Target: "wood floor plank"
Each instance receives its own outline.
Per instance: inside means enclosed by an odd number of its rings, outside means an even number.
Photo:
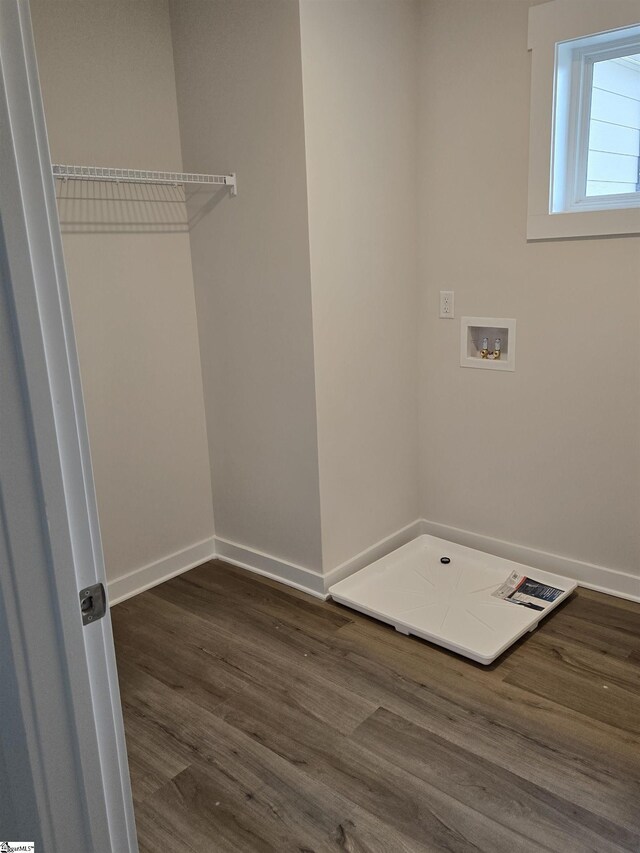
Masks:
[[[436,733],[450,738],[483,756],[493,756],[512,772],[526,772],[538,784],[546,784],[553,793],[571,798],[578,804],[634,830],[640,821],[637,809],[629,807],[628,791],[638,792],[638,741],[628,735],[518,687],[502,684],[502,673],[477,666],[427,644],[401,636],[390,629],[364,617],[340,629],[330,641],[308,636],[299,627],[257,614],[251,622],[242,621],[243,635],[258,646],[268,647],[291,660],[306,658],[324,677],[349,688],[360,695],[418,722],[425,716]],[[172,581],[157,591],[184,609],[193,609],[206,618],[210,611],[205,600]],[[238,623],[226,610],[215,618],[233,633]],[[617,795],[607,796],[612,787]]]
[[[640,694],[634,689],[619,686],[614,677],[605,682],[602,673],[598,673],[596,678],[582,667],[575,665],[575,659],[554,652],[557,646],[544,649],[534,644],[528,652],[525,665],[514,667],[505,678],[505,683],[517,686],[572,709],[592,719],[598,720],[631,735],[640,736]],[[549,662],[552,658],[557,665],[550,669]]]
[[[247,708],[258,714],[263,722],[249,720],[246,729],[228,723],[220,707],[213,713],[208,713],[146,674],[132,672],[135,668],[126,663],[121,667],[123,688],[131,703],[147,715],[149,723],[189,752],[194,760],[227,774],[232,767],[235,780],[251,791],[260,791],[266,785],[277,790],[284,785],[299,807],[312,795],[323,805],[329,821],[340,808],[356,825],[367,815],[370,822],[375,818],[387,837],[396,838],[408,837],[408,849],[454,851],[458,853],[480,850],[490,853],[510,853],[515,849],[530,853],[540,848],[532,847],[516,833],[506,831],[436,791],[428,791],[408,776],[366,755],[359,761],[356,756],[364,751],[351,749],[351,762],[347,761],[348,744],[341,735],[328,736],[330,741],[341,746],[331,754],[345,768],[344,772],[324,774],[305,744],[306,757],[283,747],[274,749],[268,738],[264,720],[267,710],[265,697],[257,704],[251,687],[244,692]],[[325,726],[297,715],[299,727],[321,739],[329,732]],[[282,733],[292,729],[290,714],[279,707],[277,726]],[[372,808],[364,807],[352,796],[355,784]],[[333,833],[334,837],[344,821],[340,818]],[[332,806],[332,799],[337,796],[340,806]],[[152,797],[144,805],[152,809]]]
[[[194,853],[249,853],[267,848],[277,853],[318,853],[344,851],[352,853],[428,853],[439,850],[433,845],[418,846],[409,839],[395,832],[372,816],[360,813],[336,820],[336,826],[324,834],[316,827],[309,829],[311,816],[294,792],[280,794],[263,788],[257,794],[240,799],[234,793],[222,794],[207,781],[211,768],[198,764],[191,767],[197,776],[195,784],[200,786],[195,797],[191,788],[193,779],[186,785],[180,776],[137,811],[139,835],[142,839],[141,851],[170,850],[178,838],[185,843],[185,849]],[[322,810],[323,815],[331,815],[332,809],[325,795],[312,805],[312,811]]]
[[[626,634],[636,639],[640,636],[640,606],[622,599],[617,599],[611,596],[597,595],[587,590],[579,590],[571,602],[570,612],[573,617],[584,620],[590,625],[596,625],[609,628],[617,632]]]
[[[256,791],[246,790],[234,780],[232,773],[224,774],[211,766],[194,764],[170,782],[141,809],[144,830],[164,815],[170,815],[170,834],[164,829],[161,850],[170,838],[185,839],[195,852],[208,853],[213,849],[218,853],[282,853],[289,850],[298,853],[334,853],[338,850],[370,851],[374,853],[417,853],[418,848],[399,834],[392,833],[375,819],[363,820],[361,815],[335,821],[331,807],[326,808],[324,798],[302,800],[291,791],[283,792],[264,786]]]
[[[513,773],[520,774],[556,794],[634,831],[640,830],[640,815],[635,805],[640,797],[640,743],[631,736],[512,685],[491,681],[484,686],[478,672],[468,679],[456,666],[449,668],[450,656],[373,624],[342,628],[337,642],[342,655],[348,650],[352,670],[349,683],[354,691],[368,690],[373,683],[381,705],[482,757],[494,761]]]
[[[580,586],[577,591],[577,595],[584,600],[594,602],[598,606],[603,604],[611,606],[619,610],[625,610],[635,615],[637,619],[640,614],[640,600],[633,601],[633,600],[623,598],[597,591],[584,587]],[[640,599],[640,592],[637,593]]]
[[[640,733],[635,720],[640,672],[640,605],[582,590],[493,666],[485,668],[394,631],[357,613],[216,561],[116,606],[112,611],[141,850],[147,853],[177,846],[192,853],[263,850],[370,853],[422,853],[439,850],[523,853],[634,850],[640,829]]]
[[[139,737],[140,728],[144,729],[144,740],[154,739],[170,752],[209,772],[233,780],[237,790],[254,793],[261,792],[277,805],[284,819],[299,822],[315,814],[337,850],[350,850],[374,853],[414,853],[444,849],[434,844],[418,845],[401,831],[387,825],[375,815],[368,813],[309,775],[300,767],[268,749],[265,745],[228,725],[221,719],[193,704],[185,697],[125,661],[120,668],[121,689],[128,698],[126,724],[134,715],[139,729],[132,736]],[[166,803],[161,807],[153,796],[135,811],[140,817],[138,832],[148,846],[157,850],[179,831],[183,815],[174,815]],[[216,851],[215,838],[210,838],[211,849]],[[192,807],[186,803],[186,810],[190,815]]]
[[[259,702],[253,688],[249,688],[214,711],[225,721],[298,767],[365,811],[377,815],[386,823],[405,833],[421,844],[435,843],[440,849],[461,851],[476,849],[491,851],[531,851],[542,849],[524,837],[516,830],[497,824],[466,804],[396,767],[372,751],[328,730],[324,727],[262,694]]]
[[[175,579],[170,593],[181,592],[197,598],[206,610],[208,616],[223,619],[226,614],[232,617],[236,614],[243,613],[283,622],[304,631],[308,636],[324,638],[352,621],[351,616],[334,608],[321,607],[321,602],[313,599],[301,607],[301,600],[282,595],[276,596],[270,587],[254,584],[258,589],[250,593],[235,580],[223,594],[225,584],[221,582],[219,573],[213,570],[207,573],[201,572],[195,576],[190,573]],[[152,595],[164,596],[168,591],[162,585],[151,590]]]
[[[500,680],[479,665],[468,666],[463,659],[412,637],[408,641],[399,633],[369,620],[365,623],[346,627],[337,633],[334,645],[343,657],[347,652],[350,662],[357,662],[374,675],[379,665],[385,666],[410,686],[426,688],[439,695],[468,698],[473,709],[486,704],[492,711],[505,710],[522,702],[521,713],[541,711],[538,715],[541,727],[557,712],[558,718],[547,724],[552,743],[560,745],[574,742],[578,750],[589,743],[589,754],[593,754],[593,743],[606,739],[605,754],[615,753],[617,762],[625,766],[625,758],[629,759],[629,767],[634,774],[638,769],[638,753],[640,749],[640,736],[625,729],[623,724],[626,714],[623,709],[610,725],[555,701],[553,695],[547,699],[531,691],[510,685],[509,680],[513,672],[525,670],[529,661],[539,660],[542,651],[533,635],[503,661]],[[594,685],[602,683],[598,672],[588,674]],[[517,731],[517,716],[509,715]],[[624,680],[629,683],[633,680],[630,673]],[[554,671],[559,668],[554,661]]]
[[[302,809],[284,814],[263,788],[256,790],[247,789],[231,773],[224,773],[216,767],[194,764],[177,776],[147,803],[143,813],[153,822],[161,815],[171,815],[171,838],[187,841],[191,848],[199,853],[210,853],[215,838],[215,850],[221,853],[244,853],[249,850],[258,853],[274,853],[285,849],[302,850],[313,850],[319,853],[329,853],[332,849],[328,828],[323,828],[324,815],[318,803],[315,815],[310,816]]]
[[[594,685],[601,683],[607,690],[612,684],[637,696],[640,691],[640,672],[629,666],[628,659],[622,660],[604,651],[593,649],[576,638],[570,639],[564,636],[551,635],[539,630],[526,646],[522,646],[509,659],[509,670],[526,665],[531,658],[541,661],[543,665],[552,665],[562,672],[569,671],[588,679]]]
[[[133,798],[136,805],[143,803],[150,796],[186,768],[184,762],[174,759],[155,744],[147,744],[143,747],[137,743],[135,738],[130,736],[128,744],[128,757]],[[133,728],[127,727],[130,732]]]
[[[139,848],[139,853],[159,853],[159,851],[170,851],[175,848],[186,853],[200,853],[192,845],[186,837],[181,837],[177,824],[179,819],[172,811],[157,809],[151,804],[136,807],[136,824]],[[216,850],[216,841],[213,837],[209,839],[210,850]]]
[[[230,572],[228,566],[217,559],[196,568],[182,577],[184,581],[212,594],[212,598],[230,603],[238,603],[285,620],[294,619],[296,623],[303,623],[307,632],[312,629],[322,635],[329,634],[354,620],[349,611],[326,606],[322,600],[314,598],[293,588],[282,585],[265,578],[256,581],[257,576],[240,569]]]
[[[215,565],[219,574],[225,578],[240,579],[262,588],[266,587],[275,590],[291,599],[301,600],[310,605],[325,608],[326,604],[326,599],[315,596],[295,587],[286,585],[275,579],[226,562],[217,558],[202,565],[204,568]],[[345,617],[350,618],[348,612]]]
[[[613,658],[626,661],[631,654],[640,652],[640,630],[638,626],[639,603],[624,600],[580,588],[562,607],[553,613],[553,618],[544,620],[542,625],[545,629],[537,632],[546,637],[566,640]]]
[[[640,848],[640,833],[633,833],[537,786],[487,760],[477,756],[384,709],[380,709],[358,728],[350,738],[372,748],[387,760],[466,803],[501,824],[515,827],[531,841],[551,850],[569,849],[601,853],[625,850],[636,851]]]
[[[640,637],[628,632],[619,631],[614,628],[593,623],[573,616],[573,610],[568,606],[557,618],[545,619],[538,630],[540,634],[550,638],[558,638],[580,643],[580,645],[606,655],[614,659],[627,660],[631,654],[640,653]]]
[[[165,784],[189,766],[192,758],[188,750],[182,749],[179,744],[174,743],[156,728],[148,725],[145,716],[129,704],[128,697],[132,690],[132,682],[121,677],[121,686],[122,706],[127,742],[127,747],[133,798],[136,807],[145,801]],[[131,672],[127,665],[123,663],[121,669]],[[129,656],[120,646],[119,654]]]
[[[144,607],[137,607],[134,619],[126,619],[130,614],[123,611],[114,615],[113,624],[114,638],[121,655],[172,688],[183,692],[197,702],[209,708],[224,701],[234,693],[244,688],[246,681],[239,673],[211,665],[205,653],[201,653],[201,659],[195,662],[190,654],[191,640],[179,627],[166,622],[160,630],[154,622],[148,619]],[[156,609],[151,601],[152,610]]]
[[[117,619],[114,628],[116,642],[120,642],[130,660],[169,686],[183,691],[198,704],[210,708],[252,683],[280,692],[283,701],[294,703],[304,711],[343,733],[349,733],[376,709],[376,704],[355,694],[343,685],[335,684],[314,673],[304,652],[294,658],[273,651],[271,645],[245,639],[240,632],[221,628],[213,618],[206,620],[166,600],[151,597],[135,606],[135,620]]]

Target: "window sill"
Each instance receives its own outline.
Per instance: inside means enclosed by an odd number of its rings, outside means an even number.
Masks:
[[[563,239],[606,236],[640,235],[640,208],[626,208],[591,211],[557,213],[529,214],[527,226],[527,239],[531,241],[540,240]]]

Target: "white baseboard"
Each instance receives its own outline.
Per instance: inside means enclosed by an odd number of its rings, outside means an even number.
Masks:
[[[423,521],[418,519],[379,541],[328,572],[324,576],[324,587],[326,591],[332,585],[349,576],[360,569],[381,558],[423,533]]]
[[[114,605],[163,582],[215,557],[214,538],[210,537],[175,553],[133,571],[121,577],[108,582],[108,595],[110,607]]]
[[[135,595],[216,557],[232,564],[283,583],[322,599],[327,599],[329,587],[420,535],[425,533],[513,561],[576,579],[581,586],[634,601],[640,601],[640,577],[621,571],[576,560],[420,518],[381,540],[323,575],[318,571],[288,562],[254,549],[217,537],[206,539],[108,583],[109,603],[113,605]]]
[[[640,578],[622,571],[584,562],[501,540],[431,521],[422,520],[422,532],[513,561],[575,579],[581,586],[615,596],[635,601],[640,601]]]
[[[320,598],[326,599],[323,575],[314,570],[290,563],[257,550],[228,541],[219,537],[215,537],[216,556],[222,560],[250,571],[270,578]]]

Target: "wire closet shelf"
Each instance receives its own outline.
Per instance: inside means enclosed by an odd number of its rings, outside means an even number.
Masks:
[[[126,169],[109,167],[83,166],[52,164],[52,171],[54,178],[65,180],[104,181],[166,185],[172,186],[183,185],[228,186],[232,196],[237,196],[237,183],[235,173],[227,175],[215,175],[192,173],[168,172]]]

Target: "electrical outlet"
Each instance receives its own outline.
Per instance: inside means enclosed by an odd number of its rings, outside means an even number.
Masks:
[[[454,319],[454,291],[440,291],[440,318],[447,319]]]

